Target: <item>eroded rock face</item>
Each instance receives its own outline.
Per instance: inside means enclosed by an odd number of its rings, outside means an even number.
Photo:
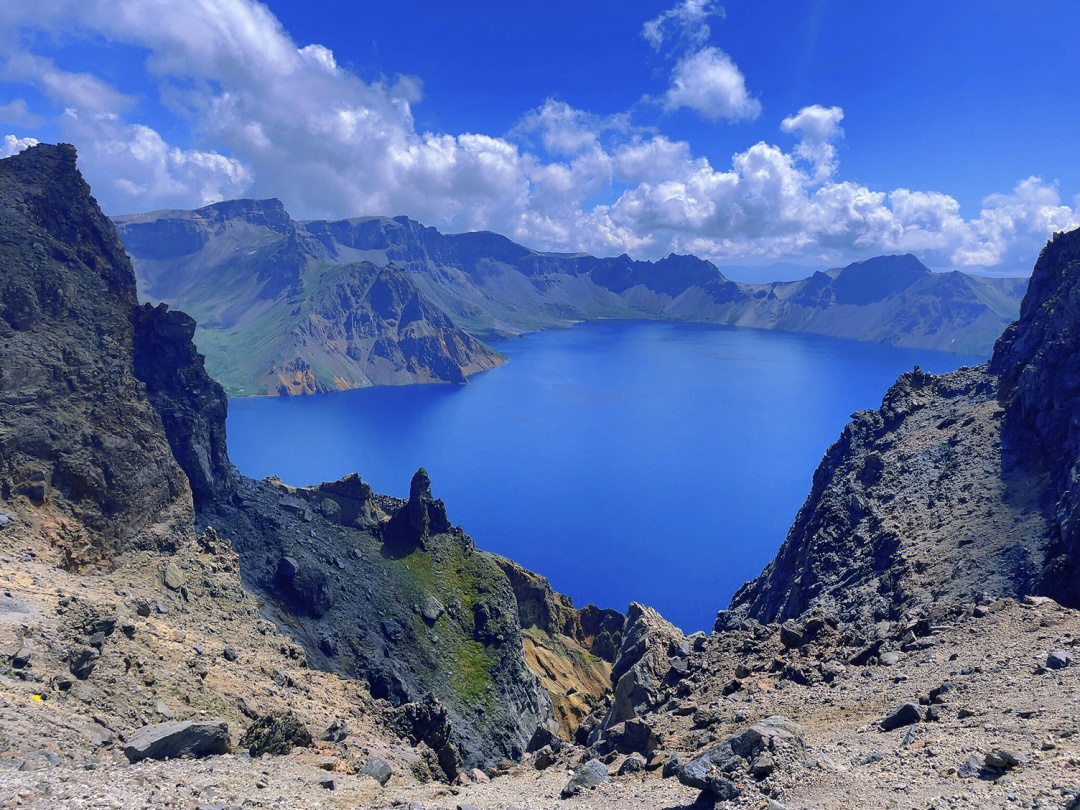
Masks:
[[[1080,399],[1080,230],[1055,235],[1043,250],[1037,262],[1019,319],[1009,327],[996,345],[990,368],[1001,377],[1000,398],[1006,411],[1003,438],[1006,465],[1049,477],[1050,493],[1055,502],[1049,515],[1052,545],[1039,587],[1064,604],[1080,604]]]
[[[149,304],[134,308],[131,318],[134,328],[134,373],[146,386],[147,394],[161,417],[173,454],[186,474],[196,503],[229,496],[237,473],[227,457],[225,429],[227,402],[223,389],[205,373],[203,357],[196,351],[193,342],[196,325],[194,320],[182,312],[170,311],[164,304],[154,308]]]
[[[170,545],[172,530],[192,520],[188,483],[165,438],[160,417],[134,372],[132,312],[136,305],[134,273],[111,223],[100,212],[77,168],[74,147],[39,145],[0,162],[0,365],[0,497],[26,496],[36,503],[48,503],[76,518],[92,535],[93,546],[111,552],[125,547]]]

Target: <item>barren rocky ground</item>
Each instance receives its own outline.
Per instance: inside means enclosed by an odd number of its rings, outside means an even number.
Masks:
[[[1080,666],[1047,669],[1049,654],[1079,655],[1080,614],[1044,599],[1000,600],[943,608],[933,621],[882,623],[876,639],[845,637],[845,627],[812,621],[802,625],[758,625],[690,639],[686,677],[662,690],[658,704],[644,715],[658,739],[644,770],[619,776],[628,757],[616,751],[599,756],[610,778],[576,797],[559,798],[574,772],[602,748],[567,744],[542,771],[533,752],[520,762],[460,776],[454,784],[424,778],[423,754],[392,733],[390,703],[372,699],[361,683],[307,668],[301,649],[261,616],[259,601],[240,587],[235,556],[221,541],[194,539],[174,555],[133,554],[113,570],[63,571],[48,540],[57,527],[32,508],[14,513],[5,528],[0,585],[0,807],[86,807],[284,807],[339,808],[414,806],[426,808],[676,808],[693,806],[698,794],[663,765],[673,755],[685,763],[727,737],[770,716],[785,716],[800,729],[797,749],[774,751],[774,770],[758,779],[745,766],[730,774],[739,793],[729,806],[807,808],[1067,808],[1080,789]],[[198,759],[127,763],[123,741],[144,724],[171,719],[225,719],[234,747],[253,716],[290,709],[316,738],[312,745],[252,759],[244,750]],[[117,620],[85,680],[70,672],[79,627],[92,618]],[[879,722],[909,702],[923,719],[885,732]],[[384,786],[361,771],[375,757],[386,761],[392,774]],[[985,767],[987,756],[1000,749],[1016,760],[1003,771]],[[319,739],[334,721],[344,721],[348,734],[331,742]],[[171,566],[184,580],[175,591],[164,581]]]

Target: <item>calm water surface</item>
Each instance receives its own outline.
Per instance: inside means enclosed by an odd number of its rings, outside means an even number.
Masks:
[[[275,474],[291,485],[307,485],[356,471],[378,491],[406,497],[412,473],[422,465],[430,471],[435,495],[446,501],[451,521],[462,526],[479,547],[505,555],[542,574],[576,601],[624,609],[632,599],[650,604],[687,631],[710,628],[715,614],[743,582],[757,575],[777,549],[810,488],[813,470],[854,410],[876,406],[898,374],[916,365],[940,373],[980,359],[813,336],[687,324],[607,321],[539,333],[492,344],[510,359],[506,365],[471,378],[469,386],[383,387],[309,397],[237,399],[230,401],[229,452],[241,471],[256,478]]]

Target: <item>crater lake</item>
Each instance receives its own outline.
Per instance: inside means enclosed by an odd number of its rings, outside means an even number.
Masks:
[[[667,322],[597,321],[490,343],[508,359],[503,366],[471,377],[465,386],[423,385],[369,388],[305,397],[231,399],[227,435],[230,455],[243,473],[257,477],[275,475],[298,487],[358,472],[376,491],[407,498],[410,478],[421,465],[429,471],[435,496],[445,500],[450,520],[464,529],[480,548],[508,557],[541,574],[579,606],[590,602],[624,611],[632,598],[649,604],[687,632],[711,628],[715,612],[774,555],[809,491],[815,467],[855,410],[876,407],[898,375],[917,366],[938,374],[983,359],[803,334]]]

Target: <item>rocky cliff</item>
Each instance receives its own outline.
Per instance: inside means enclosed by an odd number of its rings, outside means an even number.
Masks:
[[[136,304],[134,274],[110,222],[101,213],[75,167],[76,153],[70,146],[36,148],[0,162],[0,494],[6,499],[22,496],[74,520],[71,553],[80,555],[90,549],[115,553],[126,548],[170,544],[172,529],[192,519],[189,485],[166,440],[161,418],[136,374],[134,359],[135,332],[130,315]]]
[[[125,563],[130,549],[146,549],[128,576],[151,577],[179,596],[183,612],[196,593],[220,601],[230,590],[219,583],[187,580],[173,553],[217,556],[211,574],[235,567],[246,590],[264,600],[264,613],[301,646],[304,662],[368,684],[371,696],[395,707],[396,731],[429,748],[439,778],[454,778],[458,766],[520,756],[536,731],[552,721],[551,699],[527,665],[522,607],[502,561],[475,549],[468,537],[451,525],[423,470],[415,476],[408,501],[379,496],[356,476],[306,489],[244,478],[230,465],[226,449],[224,389],[209,377],[194,346],[195,322],[182,312],[137,303],[132,267],[78,172],[72,147],[40,145],[0,162],[0,341],[3,375],[0,393],[0,530],[14,521],[60,546],[60,563],[74,572],[98,562],[87,578]],[[423,326],[441,322],[405,278],[386,270],[363,264],[347,267],[311,299],[325,322],[330,306],[347,313],[339,338],[348,352],[372,335],[353,297],[370,303],[372,315],[396,323],[398,341],[418,356],[455,348]],[[618,631],[550,593],[560,610],[561,632],[577,646],[604,646],[594,638]],[[271,285],[296,283],[284,259],[266,278]],[[245,214],[261,227],[288,229],[288,224],[249,210]],[[81,648],[87,676],[102,653],[100,645]]]
[[[453,324],[478,336],[506,336],[598,318],[669,319],[804,332],[987,356],[994,341],[1017,313],[1026,280],[932,273],[913,256],[883,256],[793,282],[754,285],[731,282],[711,263],[692,256],[672,255],[655,262],[533,251],[495,233],[443,234],[405,217],[293,222],[278,200],[241,200],[213,205],[194,211],[163,211],[117,219],[119,231],[134,262],[144,296],[192,311],[201,325],[196,338],[211,371],[233,393],[322,390],[348,384],[446,380],[494,365],[495,359]],[[421,346],[399,339],[393,316],[380,318],[363,295],[341,292],[356,287],[350,271],[339,276],[332,269],[361,262],[394,267],[396,284],[414,284],[424,304]],[[352,311],[365,320],[363,338],[345,318]]]
[[[1042,592],[1071,605],[1080,603],[1077,581],[1076,477],[1080,437],[1075,416],[1080,412],[1078,304],[1080,297],[1080,231],[1056,235],[1039,256],[1019,320],[1000,337],[990,364],[937,377],[917,371],[903,376],[888,392],[880,410],[857,413],[816,471],[811,492],[779,552],[760,577],[742,588],[717,623],[722,628],[749,617],[766,623],[794,617],[816,608],[866,623],[896,618],[912,607],[989,595],[1000,597]]]

